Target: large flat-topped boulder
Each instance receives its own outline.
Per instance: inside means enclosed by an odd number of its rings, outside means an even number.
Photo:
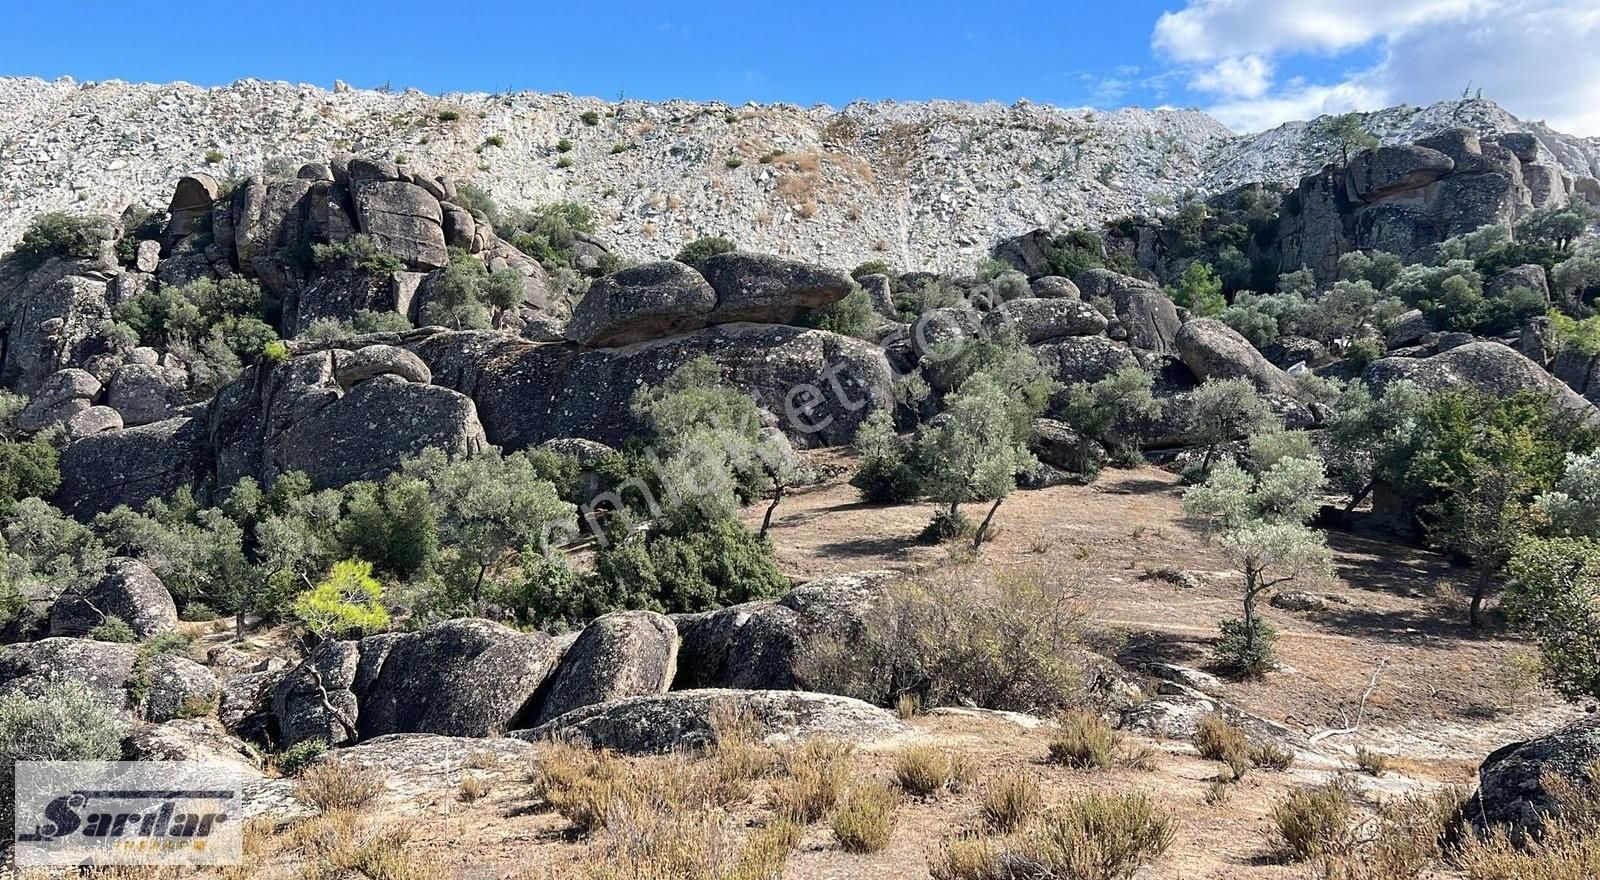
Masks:
[[[1023,298],[1004,303],[984,316],[983,328],[992,333],[1007,328],[1019,335],[1023,342],[1030,345],[1066,337],[1091,336],[1103,333],[1107,326],[1107,319],[1091,305],[1076,299],[1062,298]]]
[[[717,303],[708,321],[713,324],[738,322],[789,323],[807,311],[825,307],[847,296],[853,287],[852,280],[842,273],[805,263],[769,255],[725,253],[710,257],[699,264],[698,269],[716,293]]]
[[[778,425],[798,447],[836,446],[852,440],[856,427],[873,410],[892,406],[891,372],[884,351],[866,342],[824,331],[778,325],[730,324],[618,349],[589,349],[569,343],[526,343],[474,333],[438,333],[411,346],[432,370],[435,382],[454,388],[473,398],[489,442],[510,450],[528,448],[556,438],[583,438],[616,447],[644,428],[629,411],[630,396],[644,384],[659,384],[676,369],[703,355],[721,365],[725,382],[748,393],[778,418]]]
[[[720,324],[744,322],[788,324],[810,311],[825,307],[847,296],[854,285],[849,277],[827,269],[774,256],[727,253],[709,257],[695,268],[673,261],[660,261],[629,268],[596,280],[574,310],[565,338],[589,347],[619,347],[669,337]]]
[[[716,305],[717,295],[706,279],[689,266],[673,261],[659,261],[629,268],[595,280],[574,310],[566,332],[566,338],[585,346],[620,346],[679,334],[706,327],[709,314]]]
[[[1373,363],[1363,375],[1364,380],[1378,390],[1399,379],[1409,379],[1427,392],[1464,389],[1500,396],[1531,390],[1546,394],[1560,405],[1577,413],[1593,424],[1600,424],[1600,410],[1560,380],[1514,349],[1498,342],[1478,341],[1455,347],[1426,358],[1387,357]]]
[[[1364,151],[1351,159],[1347,174],[1351,198],[1366,202],[1374,202],[1395,194],[1424,187],[1454,170],[1455,162],[1445,153],[1427,147],[1415,145],[1392,145]]]

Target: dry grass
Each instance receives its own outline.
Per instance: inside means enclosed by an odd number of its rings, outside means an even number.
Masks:
[[[490,790],[488,782],[481,777],[474,773],[467,773],[462,778],[458,791],[458,798],[464,803],[473,803],[487,796]]]
[[[1375,777],[1382,777],[1389,768],[1391,756],[1383,753],[1368,749],[1363,746],[1358,746],[1355,755],[1355,763],[1361,771]]]
[[[771,789],[769,806],[779,819],[802,825],[810,825],[820,820],[837,804],[848,784],[850,772],[849,761],[853,748],[848,744],[822,739],[814,739],[786,751],[781,759],[787,777],[775,781]]]
[[[904,750],[897,756],[893,771],[896,784],[908,794],[918,798],[930,798],[949,787],[957,778],[958,764],[947,751],[928,746],[914,746]]]
[[[1589,764],[1582,773],[1591,781],[1586,784],[1551,773],[1541,776],[1541,784],[1556,803],[1556,810],[1544,819],[1541,835],[1537,841],[1519,840],[1505,828],[1500,828],[1483,838],[1469,837],[1452,857],[1468,880],[1592,880],[1600,875],[1600,758]]]
[[[353,765],[335,759],[321,762],[304,771],[296,786],[296,798],[322,812],[345,810],[358,810],[371,804],[385,789],[384,782],[374,770]]]
[[[282,843],[295,850],[301,861],[299,876],[305,880],[332,880],[353,876],[385,880],[427,880],[440,876],[443,867],[434,860],[417,856],[406,850],[413,833],[409,826],[388,826],[364,832],[355,810],[336,809],[302,821],[290,827]]]
[[[933,880],[996,880],[1003,877],[995,842],[985,837],[968,836],[944,841],[936,851],[929,856],[929,871]]]
[[[1290,768],[1293,764],[1295,756],[1293,752],[1270,742],[1262,742],[1251,745],[1249,753],[1249,758],[1254,767],[1281,772]]]
[[[896,702],[896,712],[898,717],[903,720],[908,720],[921,712],[922,707],[920,697],[915,694],[901,694]]]
[[[1381,806],[1369,842],[1353,853],[1329,858],[1322,863],[1322,880],[1415,880],[1443,857],[1443,841],[1449,828],[1456,820],[1466,796],[1465,790],[1451,787],[1434,793],[1401,798]]]
[[[1171,816],[1154,805],[1149,796],[1142,793],[1094,793],[1079,796],[1049,811],[1029,827],[999,860],[1009,870],[1004,876],[1073,878],[1077,880],[1119,880],[1133,875],[1138,868],[1160,856],[1173,842],[1175,823]]]
[[[1254,761],[1254,747],[1242,730],[1231,724],[1221,713],[1213,713],[1202,718],[1192,739],[1192,743],[1203,758],[1222,762],[1228,766],[1233,780],[1240,780],[1250,768],[1256,765]]]
[[[881,851],[888,845],[895,825],[895,811],[900,800],[896,791],[882,784],[867,784],[853,789],[832,818],[831,827],[835,837],[845,851],[853,853],[873,853]]]
[[[1077,769],[1102,769],[1111,767],[1115,762],[1123,737],[1097,714],[1082,710],[1070,710],[1059,718],[1059,732],[1049,741],[1048,752],[1050,761]]]
[[[1337,779],[1325,785],[1296,790],[1275,805],[1270,813],[1273,825],[1270,836],[1275,849],[1283,860],[1292,862],[1309,860],[1320,857],[1336,857],[1350,853],[1356,842],[1356,814],[1350,784],[1345,779]]]
[[[1208,806],[1219,807],[1224,806],[1230,801],[1232,793],[1232,787],[1226,782],[1222,780],[1214,780],[1208,784],[1203,800]]]
[[[1031,775],[1021,772],[1011,772],[992,782],[983,793],[980,804],[980,814],[986,826],[1001,833],[1010,833],[1021,827],[1039,813],[1042,805],[1042,796],[1039,784]]]

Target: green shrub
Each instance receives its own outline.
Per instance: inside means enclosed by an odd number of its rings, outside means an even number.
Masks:
[[[294,614],[307,629],[323,637],[336,637],[374,632],[388,626],[389,616],[381,602],[382,586],[372,575],[372,563],[356,560],[345,560],[335,564],[327,577],[313,588],[302,593],[295,599]]]
[[[285,777],[298,777],[326,753],[329,745],[319,738],[301,741],[278,753],[274,762],[280,774]]]
[[[29,271],[53,257],[68,259],[92,259],[97,256],[102,239],[102,224],[93,218],[77,217],[57,212],[42,215],[34,219],[6,259]]]
[[[564,169],[572,167],[574,163],[570,157],[566,156],[562,156],[557,162],[555,166],[558,169]]]
[[[411,322],[401,313],[386,309],[375,310],[359,309],[353,316],[351,322],[352,329],[359,333],[404,332],[413,329]]]
[[[54,681],[45,684],[35,697],[16,690],[0,697],[0,820],[10,825],[14,811],[15,763],[21,761],[95,761],[118,760],[121,755],[120,742],[127,732],[127,724],[95,698],[83,684],[70,681]]]
[[[109,615],[104,618],[102,622],[90,630],[89,637],[97,641],[120,643],[132,643],[136,641],[136,636],[131,626],[119,616]]]
[[[1001,876],[1068,878],[1075,880],[1124,880],[1166,851],[1173,841],[1176,823],[1170,814],[1156,807],[1148,795],[1141,793],[1108,793],[1093,792],[1069,799],[1026,828],[1015,842],[1006,844],[1000,862],[1012,870]]]
[[[888,845],[895,825],[895,812],[899,799],[893,790],[881,784],[867,784],[853,789],[831,819],[832,831],[843,849],[848,853],[866,854],[879,852]]]
[[[1197,260],[1191,263],[1182,276],[1177,286],[1167,289],[1167,295],[1178,305],[1186,307],[1197,317],[1208,317],[1220,315],[1227,306],[1222,290],[1222,282],[1210,265]]]
[[[116,252],[119,263],[130,267],[137,260],[137,247],[140,241],[159,239],[167,226],[168,216],[165,211],[150,211],[141,207],[134,207],[124,222],[124,233],[117,243]]]
[[[286,363],[291,356],[287,345],[283,340],[273,340],[262,346],[261,357],[269,363],[277,364]]]
[[[1275,644],[1277,637],[1276,629],[1264,620],[1256,620],[1254,638],[1247,638],[1246,624],[1238,618],[1227,618],[1220,622],[1221,635],[1214,649],[1214,659],[1220,667],[1239,675],[1254,676],[1263,674],[1276,666]]]
[[[870,329],[878,322],[870,301],[864,290],[856,286],[846,297],[830,305],[812,312],[804,317],[801,322],[807,326],[856,338],[867,339]]]
[[[599,124],[600,119],[600,115],[597,111],[589,110],[582,113],[580,116],[581,121],[587,126],[594,126]]]
[[[565,201],[544,205],[532,211],[519,212],[496,224],[499,236],[538,261],[547,268],[560,267],[572,268],[575,261],[576,234],[593,233],[595,226],[593,214],[586,206],[575,202]]]
[[[437,117],[440,122],[448,123],[456,121],[461,118],[461,112],[455,109],[445,109],[438,112]]]
[[[906,461],[903,453],[899,455],[876,456],[862,459],[849,484],[859,491],[863,500],[869,503],[900,504],[915,500],[921,493],[920,479],[917,473]]]
[[[51,498],[60,485],[59,452],[43,437],[24,441],[0,440],[0,515],[8,514],[16,503],[25,498]]]
[[[610,153],[613,155],[619,154],[627,151],[628,146],[622,143],[614,143],[610,149]]]
[[[341,269],[357,271],[369,275],[381,275],[399,271],[405,268],[404,263],[396,257],[383,251],[373,237],[363,234],[356,234],[344,242],[315,244],[312,248],[313,260],[317,266],[327,269]]]
[[[505,146],[506,141],[503,136],[497,134],[488,136],[483,143],[485,147],[501,148]]]
[[[735,169],[742,166],[744,163],[744,159],[737,157],[728,157],[724,163],[726,168]]]
[[[491,195],[483,188],[471,182],[462,181],[456,183],[456,195],[453,202],[472,211],[480,212],[494,223],[499,215],[499,209]]]
[[[683,247],[674,258],[679,262],[696,267],[705,260],[715,255],[737,251],[734,243],[725,238],[717,236],[704,236],[693,241]]]
[[[221,152],[213,149],[206,152],[204,158],[206,163],[212,165],[220,164],[225,158]]]
[[[932,545],[944,544],[970,538],[976,532],[976,525],[960,510],[953,512],[942,507],[935,512],[930,521],[918,535],[919,542]]]
[[[574,147],[573,142],[567,138],[561,138],[556,145],[556,149],[558,153],[569,153]]]
[[[881,275],[893,277],[892,269],[885,261],[865,261],[854,268],[851,272],[851,276],[858,280],[868,275]]]
[[[1095,713],[1082,710],[1073,710],[1062,715],[1058,722],[1061,729],[1051,738],[1048,747],[1050,761],[1077,769],[1102,769],[1112,767],[1123,736]]]
[[[788,581],[776,568],[770,543],[734,519],[719,519],[694,527],[686,527],[679,533],[658,533],[645,538],[611,542],[596,555],[595,582],[616,595],[636,597],[641,604],[629,607],[649,607],[668,613],[704,611],[774,595],[788,588]]]

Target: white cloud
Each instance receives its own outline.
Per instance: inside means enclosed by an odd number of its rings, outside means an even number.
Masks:
[[[1330,112],[1376,108],[1397,103],[1426,104],[1459,96],[1469,85],[1524,119],[1543,119],[1557,129],[1585,135],[1600,134],[1600,8],[1594,0],[1307,0],[1290,4],[1275,0],[1190,0],[1187,8],[1161,16],[1151,40],[1158,51],[1191,70],[1191,88],[1223,98],[1208,110],[1229,126],[1246,132]],[[1274,58],[1300,53],[1329,53],[1375,45],[1382,54],[1377,64],[1319,84],[1291,80],[1273,89],[1269,77]],[[1244,59],[1258,57],[1266,71],[1253,78]]]
[[[1177,61],[1198,62],[1250,54],[1289,51],[1338,51],[1358,46],[1378,37],[1421,25],[1434,24],[1497,5],[1498,0],[1267,0],[1191,0],[1183,10],[1164,13],[1157,22],[1153,38],[1154,47]]]
[[[1270,63],[1258,55],[1247,55],[1242,57],[1224,59],[1212,67],[1198,72],[1190,79],[1190,88],[1233,98],[1254,98],[1263,95],[1270,87],[1272,68]]]

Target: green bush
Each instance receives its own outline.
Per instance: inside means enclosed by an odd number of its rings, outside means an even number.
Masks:
[[[814,328],[857,338],[867,339],[870,330],[877,322],[870,300],[863,289],[855,287],[846,297],[830,305],[812,312],[804,317],[801,323]]]
[[[131,626],[124,619],[110,614],[104,618],[101,623],[90,630],[89,637],[94,640],[98,641],[129,644],[136,641],[136,635]]]
[[[587,126],[597,126],[600,120],[600,115],[597,111],[589,110],[582,113],[580,116],[581,121]]]
[[[118,760],[121,755],[120,742],[127,732],[127,724],[96,699],[82,683],[68,681],[54,681],[46,684],[34,697],[17,690],[0,697],[0,820],[10,825],[14,809],[15,763],[21,761],[95,761]]]
[[[344,242],[315,244],[312,248],[313,260],[317,266],[327,269],[341,269],[357,271],[369,275],[383,275],[405,269],[404,263],[396,257],[383,251],[372,237],[364,234],[356,234]]]
[[[0,440],[0,515],[8,514],[16,502],[24,498],[50,498],[60,486],[59,453],[46,439],[36,438],[28,441]]]
[[[718,236],[704,236],[693,241],[683,247],[678,253],[675,258],[678,262],[697,267],[701,263],[708,258],[719,254],[733,252],[737,249],[735,244],[728,239]]]
[[[141,207],[134,207],[124,223],[124,233],[117,243],[116,252],[119,263],[129,267],[136,262],[138,242],[146,240],[157,240],[165,230],[169,216],[163,211],[150,211]]]
[[[561,138],[556,145],[556,149],[558,153],[569,153],[574,147],[573,142],[567,138]]]
[[[506,141],[503,136],[497,134],[488,136],[484,142],[484,147],[501,148],[505,146]]]
[[[328,749],[327,743],[318,739],[310,739],[296,743],[275,756],[275,763],[280,774],[285,777],[297,777],[324,755]]]
[[[1208,317],[1220,315],[1227,306],[1222,290],[1222,281],[1210,266],[1197,260],[1190,264],[1176,286],[1167,289],[1167,294],[1176,304],[1188,308],[1196,317]]]
[[[920,477],[907,463],[903,456],[880,456],[862,460],[850,481],[850,485],[859,491],[863,500],[869,503],[898,504],[913,501],[921,495]]]
[[[491,222],[495,222],[499,215],[499,209],[489,192],[474,183],[464,181],[456,183],[456,195],[453,202],[472,211],[477,211],[490,218]]]
[[[886,262],[878,260],[864,262],[855,267],[851,272],[852,277],[858,280],[868,275],[881,275],[893,277],[892,269]]]
[[[578,233],[592,233],[595,228],[594,214],[585,206],[576,202],[564,201],[544,205],[532,211],[518,212],[495,225],[499,236],[547,267],[574,267],[576,238]]]
[[[1238,618],[1226,618],[1220,624],[1221,635],[1214,649],[1215,660],[1220,667],[1236,674],[1250,676],[1259,675],[1271,670],[1276,664],[1275,644],[1277,636],[1276,629],[1264,620],[1256,620],[1254,639],[1247,638],[1246,624]]]
[[[718,519],[696,526],[629,540],[611,541],[596,556],[595,580],[604,588],[618,595],[634,595],[640,604],[631,607],[648,607],[667,613],[694,612],[713,609],[778,594],[788,588],[788,581],[776,568],[770,543],[734,519]]]
[[[91,259],[97,256],[102,239],[102,224],[94,218],[76,217],[57,212],[42,215],[34,219],[7,258],[25,270],[31,270],[53,257],[68,259]]]
[[[446,109],[438,112],[437,117],[439,121],[447,123],[456,121],[460,119],[461,115],[460,111],[453,109]]]

